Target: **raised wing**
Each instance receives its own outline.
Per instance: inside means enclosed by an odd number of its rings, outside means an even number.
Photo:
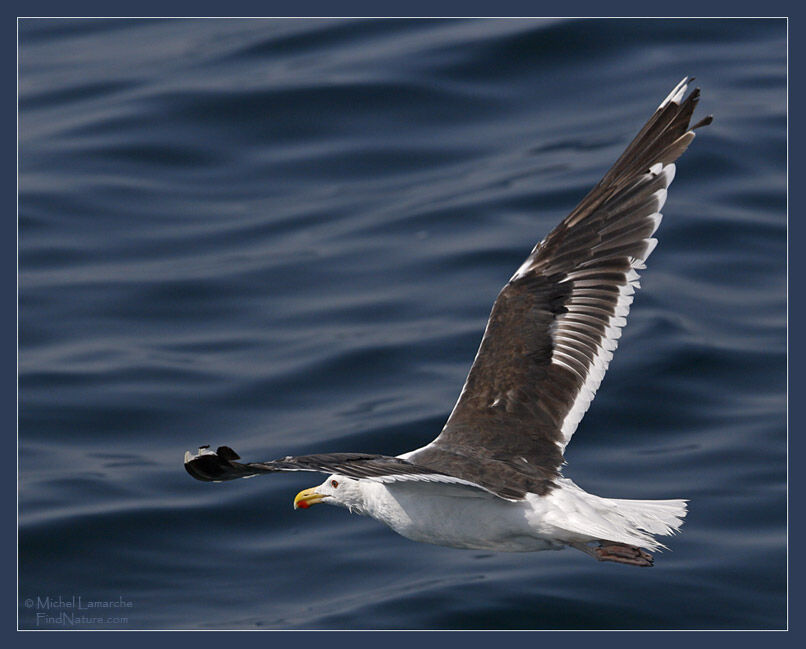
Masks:
[[[599,387],[617,344],[638,283],[638,272],[657,243],[653,236],[661,220],[660,211],[675,173],[675,162],[694,138],[693,129],[711,123],[710,115],[690,128],[689,123],[699,97],[699,88],[683,100],[689,79],[683,79],[667,97],[606,175],[568,216],[536,247],[497,297],[477,355],[460,396],[442,432],[431,444],[408,455],[408,460],[462,477],[483,468],[491,483],[515,484],[528,491],[544,494],[560,471],[563,451]]]

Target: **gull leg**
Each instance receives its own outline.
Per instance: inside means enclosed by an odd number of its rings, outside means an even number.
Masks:
[[[654,558],[648,553],[637,547],[615,542],[605,541],[599,541],[598,546],[592,546],[582,543],[572,543],[571,546],[591,556],[599,561],[609,561],[643,567],[651,567],[654,563]]]
[[[599,547],[594,548],[598,560],[603,561],[610,561],[644,567],[651,567],[654,563],[654,558],[648,553],[637,547],[620,543],[606,542],[600,542]]]

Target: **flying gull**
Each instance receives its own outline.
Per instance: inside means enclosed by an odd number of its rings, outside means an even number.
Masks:
[[[672,90],[606,175],[556,228],[537,244],[496,298],[478,352],[456,404],[440,434],[426,446],[395,457],[364,453],[325,453],[243,464],[231,447],[201,447],[196,455],[185,453],[185,468],[196,479],[215,482],[281,471],[311,471],[332,474],[319,486],[301,491],[294,500],[294,507],[304,509],[323,501],[375,518],[410,540],[454,547],[502,551],[536,551],[574,547],[599,560],[651,567],[654,558],[647,551],[665,548],[653,536],[675,534],[687,512],[686,500],[628,500],[603,498],[586,492],[562,475],[563,452],[594,397],[617,346],[644,263],[656,245],[655,233],[675,170],[675,163],[693,140],[696,128],[712,123],[711,115],[689,127],[700,94],[697,88],[686,97],[688,77]]]

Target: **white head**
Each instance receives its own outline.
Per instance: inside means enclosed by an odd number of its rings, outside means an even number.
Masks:
[[[298,493],[294,500],[294,509],[306,509],[315,504],[322,502],[347,508],[353,513],[366,514],[365,497],[359,480],[335,474],[329,476],[323,483],[316,487],[306,489]]]

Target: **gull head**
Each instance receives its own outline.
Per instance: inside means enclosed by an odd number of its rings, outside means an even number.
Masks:
[[[365,509],[365,495],[359,480],[336,474],[332,474],[319,486],[303,490],[297,494],[294,500],[294,509],[306,509],[321,502],[344,507],[355,513],[363,513]]]

